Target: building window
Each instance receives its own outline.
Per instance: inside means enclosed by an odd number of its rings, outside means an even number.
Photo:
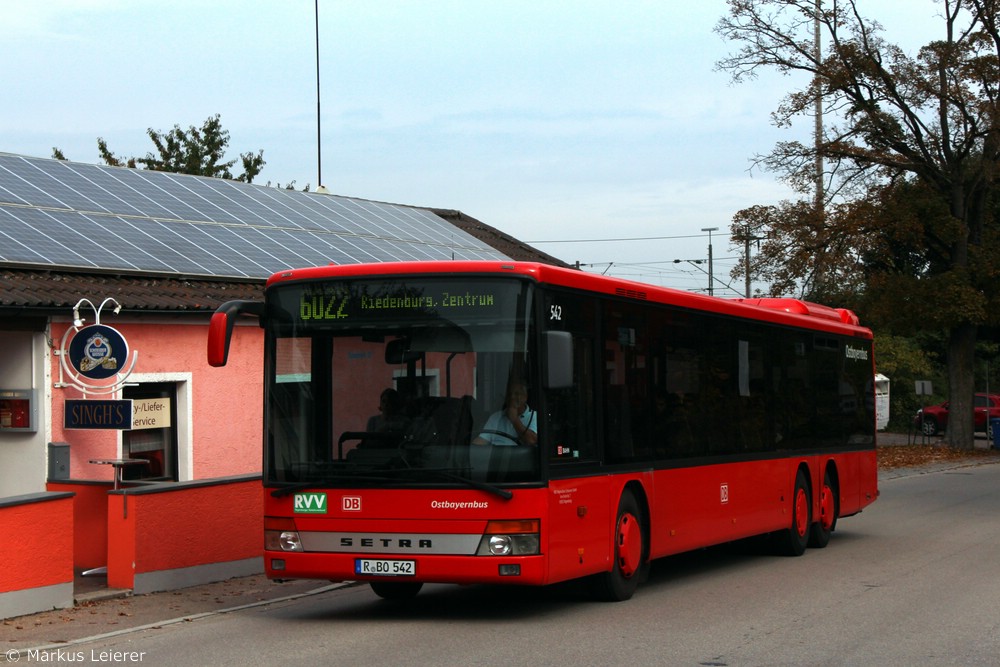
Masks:
[[[123,389],[123,398],[133,400],[133,429],[122,433],[122,453],[124,458],[147,460],[147,465],[125,467],[126,479],[141,480],[178,481],[177,392],[175,383],[144,383]]]

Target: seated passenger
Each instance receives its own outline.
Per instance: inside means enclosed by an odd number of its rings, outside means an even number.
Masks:
[[[527,387],[522,383],[515,382],[510,385],[502,409],[492,414],[487,420],[480,434],[473,440],[473,444],[482,445],[486,444],[511,446],[520,444],[529,445],[537,445],[537,425],[536,412],[527,406]]]
[[[371,433],[401,433],[407,428],[409,421],[403,413],[403,400],[399,392],[392,388],[386,388],[380,395],[379,414],[369,417],[365,431]]]

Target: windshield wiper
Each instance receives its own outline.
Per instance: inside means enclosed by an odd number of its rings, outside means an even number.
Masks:
[[[271,491],[272,497],[280,497],[288,495],[302,489],[314,487],[321,487],[334,481],[351,481],[384,482],[399,479],[399,473],[413,473],[433,475],[446,480],[458,482],[472,488],[495,495],[505,500],[509,500],[514,496],[511,491],[486,483],[475,480],[441,469],[418,469],[405,468],[399,469],[386,470],[384,475],[328,475],[315,480],[291,483]]]
[[[382,475],[377,476],[365,475],[342,474],[338,475],[327,475],[323,477],[308,481],[289,483],[288,485],[277,488],[271,492],[272,497],[281,497],[305,488],[322,487],[337,481],[355,481],[382,482],[391,481],[393,477]]]

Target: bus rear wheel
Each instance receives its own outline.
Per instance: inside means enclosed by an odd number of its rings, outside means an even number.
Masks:
[[[648,541],[645,533],[644,514],[639,503],[631,492],[625,490],[620,500],[616,518],[614,541],[612,552],[613,563],[610,571],[596,575],[593,581],[596,596],[600,599],[608,601],[623,601],[631,598],[642,580],[648,572]]]
[[[380,597],[387,600],[402,600],[411,599],[417,595],[421,589],[423,584],[420,582],[401,582],[371,581],[369,584],[374,593]]]
[[[811,512],[812,506],[807,479],[803,471],[799,470],[797,474],[792,500],[792,518],[791,525],[777,534],[777,546],[780,554],[788,556],[801,556],[804,552],[808,543],[812,519]]]
[[[833,484],[830,472],[826,471],[824,475],[823,484],[820,490],[819,506],[820,514],[818,521],[812,524],[809,537],[808,546],[814,548],[823,548],[827,546],[837,521],[839,509],[839,501],[836,489]]]

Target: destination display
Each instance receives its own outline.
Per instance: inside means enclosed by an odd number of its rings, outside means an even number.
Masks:
[[[277,291],[276,300],[281,310],[287,311],[298,324],[305,325],[341,322],[391,320],[439,317],[466,319],[494,318],[513,312],[521,287],[520,283],[512,281],[425,281],[420,284],[393,282],[343,282],[300,285]]]

